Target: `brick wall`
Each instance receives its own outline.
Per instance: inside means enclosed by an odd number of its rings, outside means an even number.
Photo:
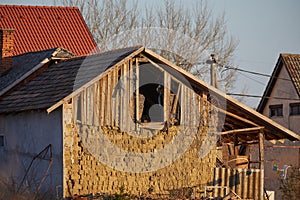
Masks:
[[[165,147],[168,143],[172,142],[172,138],[177,134],[178,127],[171,127],[168,132],[156,132],[153,137],[145,138],[137,138],[127,133],[122,132],[116,127],[100,127],[88,125],[74,124],[72,117],[72,112],[70,106],[64,108],[64,190],[64,196],[67,197],[75,195],[80,195],[102,193],[113,194],[120,193],[121,188],[127,193],[137,195],[146,195],[150,193],[158,195],[179,196],[183,195],[188,196],[192,193],[196,196],[203,196],[203,186],[209,184],[213,178],[213,172],[215,165],[216,155],[215,148],[203,157],[199,157],[199,150],[203,142],[207,136],[208,128],[204,126],[198,128],[196,136],[187,150],[177,160],[162,168],[154,171],[145,172],[141,173],[129,172],[114,169],[99,161],[90,150],[89,146],[86,141],[90,137],[95,137],[101,132],[115,145],[127,151],[140,153],[154,151]],[[97,148],[101,151],[101,143]]]
[[[3,29],[5,30],[0,29],[0,56],[1,54],[0,63],[0,74],[7,72],[12,66],[12,57],[14,49],[14,30],[12,29]]]

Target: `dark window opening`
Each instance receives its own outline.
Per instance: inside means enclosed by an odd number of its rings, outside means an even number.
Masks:
[[[283,116],[283,105],[281,104],[277,105],[271,105],[269,106],[270,112],[270,117],[277,116]]]
[[[163,105],[164,101],[164,95],[163,90],[164,92],[164,88],[162,85],[156,84],[147,84],[139,88],[139,90],[140,94],[144,96],[144,101],[143,108],[141,111],[142,115],[141,116],[141,122],[145,123],[150,122],[163,122],[164,120],[164,109]]]
[[[3,147],[4,145],[4,136],[2,135],[0,135],[0,147]]]
[[[130,99],[134,99],[131,104],[131,116],[135,123],[142,123],[157,122],[162,123],[169,122],[173,125],[179,125],[180,117],[180,92],[181,84],[176,81],[168,74],[164,71],[157,67],[147,63],[139,66],[139,74],[137,78],[136,85],[137,91],[133,92],[133,97]],[[165,88],[165,84],[167,84],[169,88]]]
[[[290,106],[290,115],[300,115],[300,103],[291,103]]]

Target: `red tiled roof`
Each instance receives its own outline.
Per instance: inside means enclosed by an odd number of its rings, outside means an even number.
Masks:
[[[62,47],[77,55],[86,55],[92,52],[99,52],[98,48],[95,51],[96,44],[78,8],[76,7],[39,6],[27,6],[5,5],[0,5],[0,29],[15,29],[14,35],[15,39],[14,46],[14,55],[54,48],[58,47]]]

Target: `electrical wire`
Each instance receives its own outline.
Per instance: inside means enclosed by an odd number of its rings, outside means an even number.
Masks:
[[[251,70],[246,70],[241,68],[229,66],[225,66],[220,64],[217,65],[219,66],[229,70],[233,70],[237,71],[242,75],[247,78],[260,84],[265,86],[265,83],[263,83],[242,73],[246,73],[258,76],[260,76],[282,80],[293,82],[291,79],[278,77],[279,76],[273,76],[271,75],[258,72],[250,71]],[[270,98],[274,99],[287,100],[300,100],[298,99],[289,98],[275,97],[270,97],[258,95],[253,95],[234,93],[227,93],[227,95],[238,96],[250,97],[257,98],[266,98],[270,99]],[[196,63],[199,64],[207,64],[205,63]],[[287,94],[289,94],[288,92]]]
[[[282,80],[291,81],[292,81],[291,79],[283,78],[278,77],[262,73],[258,72],[256,72],[252,71],[239,68],[235,67],[227,66],[220,66],[226,68],[226,69],[230,69],[238,71],[247,73],[255,75],[262,76],[270,78],[274,78]]]
[[[258,95],[241,94],[239,93],[226,93],[227,95],[236,96],[242,96],[246,97],[261,98],[273,99],[288,100],[300,100],[298,99],[280,97],[270,97]]]

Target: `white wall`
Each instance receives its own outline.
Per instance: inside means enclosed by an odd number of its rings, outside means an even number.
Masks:
[[[5,115],[1,114],[0,117],[0,135],[4,135],[5,139],[5,145],[0,148],[0,178],[8,183],[15,179],[19,184],[25,174],[26,170],[34,156],[41,152],[47,145],[52,144],[53,162],[49,172],[49,176],[47,176],[42,186],[41,190],[51,190],[55,195],[55,187],[62,184],[62,116],[61,109],[58,109],[47,115],[46,111],[31,111]],[[36,159],[31,168],[27,181],[25,181],[24,186],[31,184],[30,188],[34,190],[45,173],[49,164],[47,160]],[[35,179],[35,184],[29,183]]]
[[[285,67],[283,66],[279,76],[280,79],[277,80],[275,86],[274,84],[273,90],[270,96],[272,96],[271,97],[268,101],[263,111],[264,115],[269,117],[269,107],[270,105],[283,104],[283,117],[271,117],[271,119],[280,124],[286,127],[299,134],[300,134],[300,116],[289,116],[290,110],[289,104],[291,103],[300,102],[300,98],[299,97],[294,86],[292,82],[288,80],[282,80],[285,79],[290,79],[289,75]],[[276,99],[272,98],[272,97],[276,97],[292,99],[293,100],[288,100]],[[299,100],[294,100],[295,99],[299,99]]]

